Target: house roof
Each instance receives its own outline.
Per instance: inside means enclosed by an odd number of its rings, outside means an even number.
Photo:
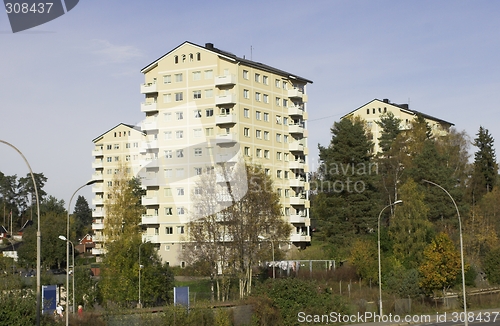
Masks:
[[[8,232],[4,226],[0,226],[0,234],[5,233],[5,234],[8,233]]]
[[[127,127],[131,129],[133,129],[142,133],[145,134],[141,129],[139,126],[136,126],[128,124],[123,123],[119,123],[119,124],[112,128],[101,134],[97,137],[92,140],[94,142],[98,141],[101,138],[107,133],[116,128],[122,125]]]
[[[145,73],[150,70],[157,66],[157,63],[162,59],[185,44],[189,44],[202,50],[211,52],[232,61],[236,61],[246,66],[256,68],[289,78],[298,80],[302,82],[309,83],[313,83],[312,81],[307,79],[273,67],[257,62],[243,58],[237,56],[229,52],[225,51],[219,49],[214,47],[212,43],[206,43],[204,47],[193,43],[186,40],[185,42],[168,52],[146,66],[140,72]]]
[[[400,104],[392,103],[387,99],[382,100],[376,99],[375,99],[366,103],[341,117],[341,119],[342,119],[350,115],[360,109],[368,105],[373,102],[378,101],[387,105],[391,105],[398,108],[403,111],[413,115],[420,115],[427,119],[436,121],[442,123],[448,124],[454,127],[454,123],[438,118],[435,117],[422,112],[410,109],[408,104]]]

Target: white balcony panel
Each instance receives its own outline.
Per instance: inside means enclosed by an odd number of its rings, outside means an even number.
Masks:
[[[141,218],[141,222],[143,225],[154,224],[159,224],[160,217],[157,215],[151,215],[143,214]]]
[[[300,197],[290,197],[289,200],[290,200],[290,204],[293,205],[305,205],[305,199]]]
[[[290,241],[293,242],[309,242],[311,241],[311,237],[304,234],[292,234],[290,238]]]
[[[97,183],[99,184],[94,184],[92,187],[92,192],[95,193],[100,193],[104,191],[104,188],[102,183]]]
[[[104,210],[94,210],[92,213],[92,217],[95,218],[100,218],[104,217]]]
[[[302,98],[304,94],[303,93],[302,91],[296,88],[288,90],[288,97],[291,98]]]
[[[144,113],[158,111],[157,107],[157,103],[155,102],[143,102],[145,103],[141,103],[141,112],[146,112]]]
[[[305,182],[299,179],[289,179],[289,185],[292,187],[303,187],[305,186]]]
[[[104,223],[92,223],[92,230],[103,230],[104,228]]]
[[[217,125],[228,124],[233,124],[237,123],[237,116],[234,114],[230,114],[226,115],[217,115],[215,119],[215,121]]]
[[[159,235],[152,235],[142,234],[142,240],[143,244],[144,242],[159,243]]]
[[[147,84],[141,84],[140,89],[142,94],[154,93],[158,92],[157,88],[157,84],[155,83],[149,83]]]
[[[159,185],[159,181],[158,180],[156,177],[149,177],[141,179],[141,185],[145,187],[150,186],[157,186]],[[144,162],[146,162],[145,160]]]
[[[303,144],[297,141],[296,141],[289,144],[289,150],[292,151],[304,151],[304,147]]]
[[[147,159],[145,160],[141,160],[140,163],[141,167],[149,167],[153,168],[155,167],[159,167],[160,163],[158,159]]]
[[[236,83],[236,75],[232,74],[224,76],[219,76],[215,77],[215,84],[216,86],[231,85],[235,85]]]
[[[154,130],[158,129],[157,122],[156,120],[150,120],[152,121],[144,120],[141,124],[141,130]]]
[[[97,149],[99,150],[92,150],[92,156],[98,157],[99,156],[103,156],[103,150],[101,149]]]
[[[92,200],[92,205],[96,206],[99,205],[103,205],[104,203],[104,202],[103,198],[95,198],[93,199]]]
[[[95,173],[93,174],[92,175],[92,180],[101,181],[103,181],[103,174],[101,173]]]
[[[152,196],[148,197],[146,196],[142,196],[142,200],[141,202],[143,206],[154,205],[159,205],[159,201],[158,196]]]
[[[228,134],[220,134],[216,135],[216,142],[219,143],[233,143],[238,141],[238,137],[237,133],[230,133]]]
[[[304,128],[302,126],[298,125],[289,125],[289,133],[294,133],[303,134],[304,132]]]
[[[92,241],[95,242],[103,242],[105,241],[105,237],[102,235],[93,235],[92,237]]]
[[[223,163],[227,162],[231,163],[235,163],[238,161],[238,157],[236,153],[236,155],[225,154],[227,155],[221,154],[216,154],[215,157],[215,162],[218,163]]]
[[[304,112],[302,107],[301,106],[297,106],[293,105],[289,107],[288,112],[290,116],[303,116]]]
[[[305,162],[299,161],[290,161],[289,164],[289,168],[292,169],[305,169]]]
[[[141,142],[141,147],[144,149],[157,149],[158,147],[158,141],[156,140],[150,140],[152,141],[147,141]]]
[[[92,248],[92,255],[104,255],[106,254],[106,250],[103,248]]]
[[[236,94],[227,94],[225,95],[219,95],[215,97],[215,103],[216,105],[220,105],[235,104],[236,102]]]
[[[301,224],[305,224],[306,222],[307,217],[306,216],[302,216],[298,214],[291,214],[289,218],[290,223]]]
[[[103,161],[101,160],[97,160],[92,163],[92,168],[95,169],[103,168]]]

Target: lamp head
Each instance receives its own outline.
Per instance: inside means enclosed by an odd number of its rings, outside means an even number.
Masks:
[[[404,202],[402,200],[398,200],[394,202],[393,205],[399,204]]]
[[[65,236],[61,235],[58,237],[58,238],[64,241],[67,241],[67,238]]]

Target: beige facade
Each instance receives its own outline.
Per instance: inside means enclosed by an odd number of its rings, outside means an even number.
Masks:
[[[453,123],[440,119],[434,117],[414,110],[410,110],[408,104],[398,104],[392,103],[387,99],[380,100],[375,99],[340,118],[342,119],[354,116],[360,117],[366,122],[366,126],[372,136],[372,140],[374,144],[374,153],[380,152],[379,139],[383,131],[381,127],[375,122],[380,121],[380,116],[390,112],[397,118],[401,120],[400,130],[405,130],[410,129],[412,121],[419,115],[423,116],[425,120],[431,128],[432,132],[434,136],[439,136],[447,134]]]
[[[185,225],[190,219],[190,213],[194,210],[192,197],[201,174],[222,163],[226,166],[240,162],[250,162],[261,165],[272,178],[277,191],[280,195],[283,208],[283,217],[293,225],[290,246],[303,247],[310,242],[310,229],[307,172],[307,101],[306,86],[311,81],[275,68],[234,56],[230,53],[218,49],[208,42],[204,47],[187,41],[142,69],[146,82],[139,88],[145,98],[140,110],[146,115],[141,127],[145,141],[140,150],[144,163],[138,173],[147,192],[142,201],[147,210],[142,218],[143,240],[158,244],[159,253],[163,260],[173,265],[183,265],[179,258],[186,233]]]
[[[100,255],[104,254],[104,237],[103,232],[105,215],[104,204],[107,194],[107,190],[112,184],[114,175],[122,164],[126,165],[129,170],[130,175],[137,175],[141,168],[143,157],[140,152],[145,139],[144,134],[138,127],[125,124],[120,124],[92,140],[95,146],[91,153],[94,159],[92,165],[94,172],[91,179],[98,181],[92,185],[92,191],[95,195],[91,202],[94,207],[92,214],[93,218],[92,228],[94,233],[93,238],[95,246],[92,250],[92,254],[100,258]]]

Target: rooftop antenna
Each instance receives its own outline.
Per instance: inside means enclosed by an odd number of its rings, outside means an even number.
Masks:
[[[253,60],[253,48],[254,47],[250,46],[251,53],[251,57],[250,60],[254,61]]]
[[[408,99],[408,108],[410,108],[410,96]]]

